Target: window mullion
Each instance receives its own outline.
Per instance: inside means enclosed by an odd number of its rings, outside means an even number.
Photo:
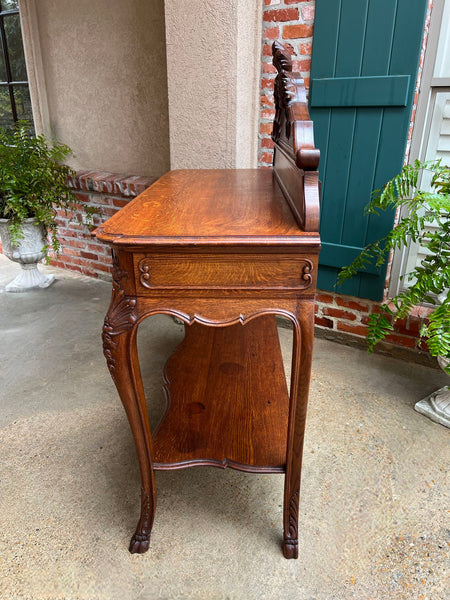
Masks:
[[[6,75],[10,100],[13,119],[14,123],[18,120],[13,88],[11,84],[12,80],[12,75],[11,71],[8,51],[6,39],[6,35],[4,25],[4,19],[3,15],[0,15],[0,37],[3,54],[4,58]]]

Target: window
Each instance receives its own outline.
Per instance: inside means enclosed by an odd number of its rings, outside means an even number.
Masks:
[[[0,127],[9,127],[19,120],[27,120],[33,128],[32,112],[21,30],[18,0],[0,0],[0,40],[1,44],[0,53]]]
[[[450,0],[434,0],[430,28],[420,93],[414,127],[411,149],[411,160],[418,158],[423,161],[441,159],[443,165],[450,166]],[[407,248],[395,252],[389,294],[391,298],[409,285],[407,278],[401,276],[411,272],[425,257],[425,249],[414,243],[410,243]],[[424,173],[421,183],[422,189],[427,189],[429,175]],[[408,211],[404,210],[401,216],[406,216]],[[429,224],[428,228],[433,229],[433,225]]]

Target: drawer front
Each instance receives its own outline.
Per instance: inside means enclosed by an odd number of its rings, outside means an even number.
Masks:
[[[309,258],[296,256],[284,257],[243,255],[223,256],[219,255],[207,256],[155,256],[135,255],[135,276],[137,284],[137,288],[141,293],[145,290],[172,289],[303,289],[310,287],[315,279],[315,269],[314,264]]]

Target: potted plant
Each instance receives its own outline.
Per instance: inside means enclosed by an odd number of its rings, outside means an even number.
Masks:
[[[423,163],[417,160],[413,165],[405,165],[400,173],[388,182],[381,191],[376,191],[365,211],[372,214],[378,214],[379,210],[394,209],[407,209],[395,227],[382,239],[366,246],[355,260],[340,272],[337,282],[341,283],[365,268],[373,260],[379,267],[385,262],[393,249],[405,246],[412,242],[425,248],[426,255],[419,265],[405,276],[409,283],[407,288],[394,297],[387,300],[379,306],[379,312],[370,314],[368,322],[368,352],[372,351],[376,343],[385,338],[394,328],[395,321],[406,317],[417,304],[425,303],[431,304],[433,308],[420,332],[420,339],[425,339],[431,356],[436,356],[443,370],[450,375],[450,169],[438,160]],[[447,386],[416,404],[416,409],[450,428],[450,390]],[[431,179],[428,191],[420,189],[420,182],[424,173]]]
[[[0,129],[0,234],[2,242],[3,253],[12,260],[21,263],[22,270],[15,280],[6,286],[6,291],[21,291],[36,287],[48,287],[54,279],[54,275],[46,275],[40,272],[37,267],[38,261],[47,256],[49,244],[57,256],[60,246],[57,236],[56,208],[71,208],[75,198],[72,192],[67,186],[67,178],[75,172],[61,162],[71,154],[69,147],[63,144],[49,142],[43,135],[33,136],[26,122],[19,122],[13,129]]]

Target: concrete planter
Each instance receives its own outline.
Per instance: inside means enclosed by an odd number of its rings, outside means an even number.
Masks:
[[[415,409],[416,411],[427,416],[434,421],[450,428],[450,390],[449,386],[445,386],[417,403],[416,402]],[[450,364],[450,358],[438,356],[438,362],[442,369],[443,369]]]
[[[55,276],[41,273],[38,269],[37,264],[46,254],[41,250],[47,241],[46,232],[44,226],[35,224],[33,218],[29,218],[24,221],[22,229],[23,233],[23,237],[16,246],[12,243],[8,227],[10,221],[6,219],[0,219],[0,235],[2,242],[3,253],[11,260],[21,264],[22,270],[16,278],[8,284],[4,289],[8,292],[21,292],[36,288],[46,288],[54,281]]]

